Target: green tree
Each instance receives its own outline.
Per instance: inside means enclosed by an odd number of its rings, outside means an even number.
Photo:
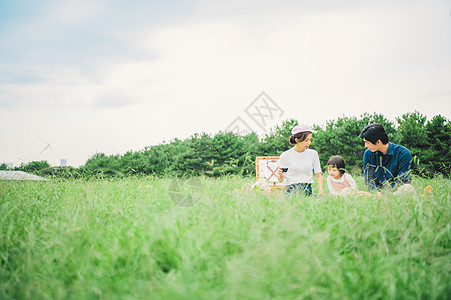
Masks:
[[[255,173],[255,156],[278,156],[293,146],[288,143],[292,128],[299,124],[296,120],[290,119],[283,122],[273,128],[260,140],[254,132],[243,137],[230,132],[220,132],[212,136],[206,133],[196,134],[185,140],[175,139],[168,143],[147,147],[140,151],[130,151],[122,155],[114,155],[108,156],[102,153],[98,153],[88,159],[85,165],[80,168],[80,174],[86,174],[120,176],[124,174],[153,174],[159,176],[195,176],[200,175],[219,176],[225,174],[241,174],[246,175]],[[426,117],[418,112],[404,114],[397,119],[398,127],[381,114],[371,114],[365,113],[357,117],[348,117],[344,116],[326,122],[324,126],[313,124],[314,133],[311,148],[318,151],[321,163],[324,169],[328,158],[333,155],[341,155],[345,160],[349,171],[354,167],[361,167],[363,155],[365,149],[363,141],[359,136],[362,129],[369,124],[378,123],[384,126],[390,141],[404,146],[409,149],[416,160],[415,170],[419,170],[418,162],[434,171],[449,174],[451,169],[450,164],[450,122],[442,116],[436,116],[426,124]],[[30,165],[28,169],[36,169],[43,168],[48,166]]]
[[[362,160],[364,149],[363,143],[359,137],[362,127],[362,122],[355,117],[347,117],[343,116],[335,120],[329,121],[328,120],[324,129],[318,125],[314,125],[315,132],[311,147],[318,151],[322,167],[325,168],[329,158],[334,155],[339,155],[343,157],[349,170],[353,166],[362,165]]]
[[[23,164],[23,163],[18,167],[13,169],[30,173],[34,173],[36,174],[40,171],[42,170],[50,167],[50,165],[47,161],[43,160],[44,161],[32,161],[26,164]]]
[[[451,156],[450,152],[451,146],[451,122],[441,115],[436,115],[423,127],[426,134],[426,143],[428,148],[421,153],[421,161],[425,164],[431,166],[431,172],[438,172],[450,176],[451,174]]]
[[[426,132],[424,128],[427,117],[416,111],[413,113],[408,113],[404,114],[400,117],[396,118],[398,125],[397,135],[399,144],[405,147],[411,152],[413,160],[412,165],[412,171],[417,174],[423,173],[423,169],[420,165],[422,159],[422,155],[428,148],[427,140],[427,136]]]
[[[119,161],[120,155],[111,155],[109,156],[103,153],[97,153],[90,157],[87,161],[85,165],[83,166],[82,171],[85,174],[89,176],[93,175],[94,176],[123,176],[123,173],[121,171],[121,167]]]
[[[176,155],[178,151],[178,145],[182,141],[178,140],[167,144],[162,144],[149,147],[143,152],[144,157],[144,161],[146,165],[146,174],[153,174],[159,176],[170,175],[170,168],[174,163]]]
[[[426,122],[427,117],[416,111],[417,112],[404,114],[400,117],[396,118],[398,124],[397,136],[398,134],[398,142],[405,147],[411,152],[412,156],[417,156],[421,154],[421,152],[428,148],[427,141],[427,135],[424,127]]]
[[[298,125],[298,121],[293,119],[288,119],[290,120],[283,121],[281,125],[277,125],[267,134],[263,138],[259,149],[261,156],[279,156],[283,152],[291,148],[293,146],[289,143],[289,139],[291,135],[291,131],[294,127]]]
[[[196,176],[201,174],[202,166],[202,158],[199,152],[194,148],[195,139],[187,140],[183,141],[177,139],[170,143],[172,147],[178,149],[171,158],[172,163],[168,168],[169,173],[176,176]]]
[[[381,124],[384,128],[388,136],[390,142],[399,143],[399,137],[398,139],[396,124],[388,119],[386,117],[381,114],[374,113],[372,114],[365,113],[361,115],[359,120],[361,128],[361,131],[367,125],[373,124],[376,123]]]
[[[256,157],[260,155],[259,150],[260,152],[260,141],[256,133],[251,133],[241,137],[242,141],[242,146],[243,148],[238,161],[239,167],[238,173],[242,175],[248,175],[255,174],[255,161]]]
[[[139,151],[129,151],[119,158],[119,167],[121,171],[125,174],[149,174],[151,173],[149,169],[150,165],[149,166],[147,159],[146,161],[147,156],[145,154],[146,149]]]
[[[212,172],[211,174],[215,176],[227,174],[236,174],[240,171],[239,162],[240,157],[245,153],[244,146],[242,137],[232,132],[220,132],[214,136],[212,140],[212,144],[211,148],[212,152]]]

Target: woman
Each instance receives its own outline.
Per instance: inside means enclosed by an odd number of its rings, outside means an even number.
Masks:
[[[323,188],[323,178],[318,153],[314,149],[309,149],[312,139],[312,129],[306,125],[298,125],[292,129],[291,133],[290,142],[294,147],[282,153],[279,160],[279,168],[277,175],[279,182],[285,181],[287,186],[286,191],[287,194],[298,191],[298,192],[302,192],[309,196],[312,195],[313,172],[315,173],[318,185],[318,194],[322,195],[324,193]]]

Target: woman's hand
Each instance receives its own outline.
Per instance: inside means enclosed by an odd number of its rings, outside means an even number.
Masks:
[[[283,173],[281,169],[279,167],[276,172],[276,176],[277,176],[279,182],[282,182],[284,179]]]
[[[317,179],[318,189],[318,194],[320,195],[324,195],[323,181],[323,177],[321,172],[317,172],[319,173],[315,173]]]

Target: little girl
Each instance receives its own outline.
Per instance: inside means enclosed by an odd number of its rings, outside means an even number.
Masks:
[[[331,195],[335,195],[346,194],[350,192],[356,191],[357,185],[355,181],[350,174],[346,173],[345,167],[345,163],[344,159],[340,156],[331,156],[327,163],[329,176],[327,178],[327,184]]]

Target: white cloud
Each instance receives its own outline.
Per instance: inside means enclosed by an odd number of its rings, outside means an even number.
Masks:
[[[97,16],[102,10],[104,5],[108,5],[105,1],[83,0],[67,0],[63,1],[58,1],[52,2],[51,7],[48,8],[49,14],[44,17],[49,19],[49,23],[55,24],[55,23],[63,25],[72,24],[78,25],[90,20]]]
[[[0,149],[0,161],[14,160],[19,156],[33,158],[43,145],[37,137],[48,140],[59,155],[68,159],[69,164],[79,165],[96,152],[112,154],[141,149],[145,146],[205,131],[213,133],[226,128],[264,90],[285,112],[283,118],[297,118],[301,123],[319,124],[342,115],[354,116],[375,111],[392,118],[416,109],[430,116],[440,113],[450,116],[449,89],[451,60],[448,54],[451,50],[449,16],[443,17],[443,4],[420,1],[398,4],[389,3],[352,6],[350,1],[343,7],[335,4],[325,10],[313,4],[286,2],[281,4],[240,2],[200,5],[196,12],[173,23],[146,23],[143,17],[120,30],[108,30],[108,20],[97,19],[95,24],[105,25],[98,32],[92,21],[102,15],[105,3],[95,2],[86,8],[55,2],[56,6],[45,14],[47,21],[41,24],[27,23],[23,38],[33,39],[34,32],[45,29],[41,36],[49,40],[69,29],[81,28],[84,33],[89,25],[96,34],[112,37],[120,50],[114,53],[96,54],[84,60],[71,59],[50,64],[39,61],[26,65],[5,61],[1,64],[0,101],[0,126],[9,129],[0,133],[0,139],[9,141],[8,147]],[[20,117],[35,125],[26,126],[21,123],[11,126]],[[41,48],[42,53],[53,53],[54,49]],[[32,80],[14,80],[27,74]],[[41,15],[34,20],[44,20]],[[438,93],[439,97],[428,97]]]

